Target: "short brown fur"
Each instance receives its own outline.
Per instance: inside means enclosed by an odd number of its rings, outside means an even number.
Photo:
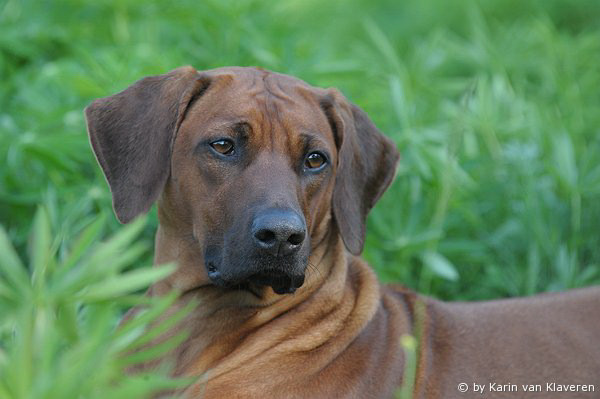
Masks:
[[[194,299],[199,304],[167,337],[185,328],[190,337],[164,358],[175,364],[174,374],[201,377],[183,392],[188,398],[391,398],[403,379],[404,357],[398,338],[419,329],[422,333],[414,398],[520,397],[525,398],[596,397],[600,396],[600,288],[591,288],[525,298],[475,303],[445,303],[399,288],[380,286],[371,268],[358,257],[364,244],[366,215],[393,179],[398,154],[393,143],[379,132],[363,111],[348,102],[338,91],[314,88],[295,78],[255,68],[224,68],[200,73],[188,66],[160,76],[145,78],[119,94],[95,101],[86,110],[91,144],[112,190],[114,209],[120,221],[127,222],[147,210],[158,199],[159,228],[156,237],[155,264],[177,261],[177,272],[150,288],[148,295],[162,295],[175,288],[182,293],[170,313]],[[300,209],[305,219],[310,243],[305,283],[294,294],[278,295],[269,287],[249,284],[248,289],[221,288],[213,285],[203,264],[207,247],[221,247],[232,264],[245,256],[239,233],[248,222],[249,211],[263,203],[284,204]],[[595,393],[523,393],[489,392],[485,395],[472,393],[472,384],[494,383],[507,384],[595,384]],[[235,169],[206,154],[203,142],[224,132],[246,144]],[[330,152],[331,168],[319,174],[303,176],[297,165],[303,158],[308,139]],[[458,383],[469,383],[469,393],[459,393]]]

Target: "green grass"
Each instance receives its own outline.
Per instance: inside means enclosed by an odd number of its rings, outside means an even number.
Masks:
[[[104,220],[95,241],[117,234],[122,230],[112,215],[109,190],[88,146],[82,110],[92,99],[117,92],[141,77],[190,64],[201,70],[226,65],[256,65],[297,76],[317,86],[335,86],[368,112],[377,125],[398,143],[402,157],[397,179],[370,217],[365,255],[384,281],[400,282],[426,294],[445,299],[487,299],[600,284],[600,48],[600,2],[593,0],[571,1],[441,1],[347,1],[283,0],[278,2],[213,0],[165,2],[56,0],[51,2],[0,0],[0,222],[15,250],[14,260],[30,257],[33,219],[40,203],[43,207],[55,262],[65,261],[86,228],[100,217]],[[0,369],[11,361],[11,331],[29,331],[31,320],[10,317],[0,314]],[[154,212],[136,240],[131,266],[150,264],[156,218]],[[0,272],[0,298],[40,306],[17,291],[9,298],[5,290],[14,285]],[[100,325],[114,327],[121,311],[114,309],[98,315]],[[22,275],[31,285],[31,296],[41,287]],[[68,335],[49,345],[66,345]],[[96,342],[110,344],[109,334]]]

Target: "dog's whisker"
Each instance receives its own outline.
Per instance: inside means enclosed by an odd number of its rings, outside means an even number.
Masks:
[[[311,277],[312,275],[316,273],[318,276],[316,277],[320,279],[323,277],[320,269],[315,265],[311,262],[309,261],[307,265],[307,278]]]

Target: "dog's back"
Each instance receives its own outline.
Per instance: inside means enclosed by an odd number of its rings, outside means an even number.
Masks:
[[[420,369],[417,384],[420,397],[432,398],[505,397],[534,398],[596,398],[600,396],[600,286],[564,292],[542,294],[531,297],[467,303],[448,303],[424,298],[425,315],[418,315],[415,322],[423,324],[417,331],[422,331]]]

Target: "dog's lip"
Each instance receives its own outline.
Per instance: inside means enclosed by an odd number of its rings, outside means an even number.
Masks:
[[[267,269],[253,274],[241,280],[231,281],[225,276],[221,272],[218,267],[211,262],[206,262],[206,270],[209,278],[214,285],[225,288],[244,288],[251,284],[257,286],[270,286],[276,294],[280,295],[293,293],[303,285],[305,278],[304,274],[294,274],[278,269]]]
[[[267,271],[262,271],[251,276],[247,279],[252,283],[261,286],[270,286],[276,294],[280,295],[293,293],[304,284],[304,275],[296,275],[290,274],[277,270],[265,270]]]
[[[220,286],[226,286],[227,284],[225,280],[223,278],[220,272],[212,263],[208,263],[207,266],[207,273],[209,278],[215,285]]]

